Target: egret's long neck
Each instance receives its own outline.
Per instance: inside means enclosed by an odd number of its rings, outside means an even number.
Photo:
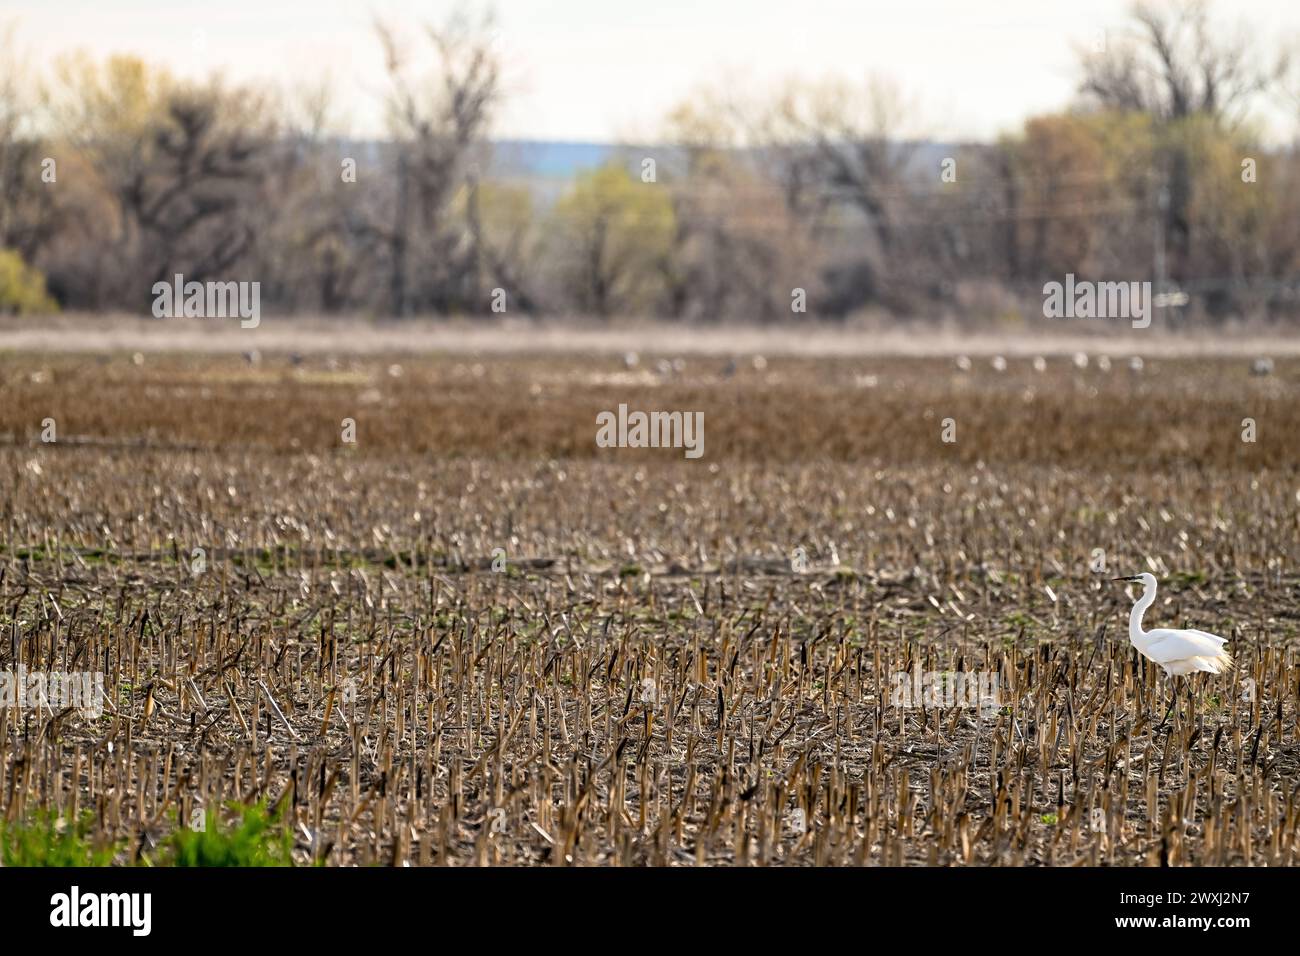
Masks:
[[[1154,601],[1155,597],[1155,587],[1148,590],[1146,588],[1141,598],[1136,602],[1131,611],[1129,627],[1130,639],[1135,645],[1145,638],[1145,633],[1142,624],[1144,614]]]

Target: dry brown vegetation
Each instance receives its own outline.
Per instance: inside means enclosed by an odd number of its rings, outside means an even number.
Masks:
[[[1300,517],[1300,362],[1254,378],[1242,360],[1150,359],[1144,371],[1079,369],[1057,356],[1041,374],[1020,358],[999,375],[982,359],[964,374],[947,359],[737,359],[692,357],[675,373],[606,356],[267,356],[251,362],[237,355],[2,355],[0,363],[0,669],[101,670],[110,696],[98,721],[68,712],[0,710],[0,816],[91,811],[97,841],[118,841],[120,862],[139,858],[196,808],[266,800],[282,809],[299,860],[331,864],[1294,863],[1300,821],[1296,571]],[[1229,637],[1237,672],[1180,685],[1182,704],[1162,727],[1169,685],[1126,641],[1128,596],[1108,577],[1148,570],[1163,581],[1146,626],[1197,626]],[[617,406],[704,411],[706,455],[595,448],[595,414]],[[892,676],[912,669],[996,673],[1002,700],[996,712],[892,706]],[[356,419],[357,445],[340,443],[341,419]],[[39,441],[44,418],[56,419],[58,443]],[[1256,419],[1258,442],[1240,440],[1244,417]],[[956,444],[939,440],[946,417],[956,419]],[[789,556],[801,547],[809,567],[795,574]],[[205,571],[188,568],[194,548],[205,549]]]

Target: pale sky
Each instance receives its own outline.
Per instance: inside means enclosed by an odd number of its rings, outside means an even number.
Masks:
[[[892,78],[920,107],[916,133],[943,139],[986,139],[1017,128],[1027,115],[1061,109],[1071,98],[1077,76],[1076,48],[1089,44],[1098,29],[1123,27],[1128,0],[589,0],[498,0],[494,5],[509,93],[492,133],[494,137],[597,141],[653,137],[667,111],[703,83],[760,91],[787,78],[838,75],[853,81],[875,73]],[[371,12],[410,25],[444,16],[453,5],[447,0],[402,3],[388,0],[0,0],[0,23],[15,23],[19,46],[41,61],[77,48],[97,55],[132,52],[184,76],[202,77],[217,69],[236,80],[271,80],[283,86],[328,72],[350,133],[369,136],[380,131],[379,95],[385,85],[382,64],[370,26]],[[1295,0],[1222,0],[1214,6],[1219,22],[1245,25],[1265,43],[1300,38],[1300,3]]]

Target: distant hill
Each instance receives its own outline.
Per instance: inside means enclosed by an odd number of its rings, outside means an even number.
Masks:
[[[548,178],[568,180],[580,173],[600,166],[613,159],[624,157],[630,168],[638,170],[642,157],[654,156],[663,172],[679,169],[683,161],[682,150],[672,146],[628,145],[593,143],[520,140],[502,140],[491,143],[492,155],[489,167],[493,175],[503,178]],[[928,141],[909,142],[908,168],[913,176],[925,177],[932,173],[937,178],[942,160],[948,157],[960,157],[969,145]]]
[[[680,148],[672,146],[631,145],[623,144],[506,139],[491,142],[485,149],[486,161],[481,160],[486,178],[523,185],[544,202],[554,201],[579,174],[599,167],[613,160],[622,160],[634,175],[639,175],[641,160],[647,156],[656,158],[660,176],[670,177],[683,171],[684,155]],[[964,148],[961,144],[923,141],[910,144],[911,152],[907,164],[911,175],[921,179],[938,175],[941,161],[946,157],[960,157]],[[362,157],[362,163],[378,163],[384,148],[383,142],[373,141],[347,141],[340,146],[351,155]]]
[[[611,144],[520,140],[493,141],[490,166],[494,174],[509,178],[517,176],[531,176],[569,179],[581,172],[599,167],[623,151],[624,147]]]

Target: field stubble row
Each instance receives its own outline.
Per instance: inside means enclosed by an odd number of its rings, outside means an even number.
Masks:
[[[765,369],[698,360],[669,373],[589,357],[309,359],[150,355],[139,364],[124,356],[11,356],[0,360],[0,601],[0,669],[99,670],[110,690],[104,714],[0,711],[0,809],[10,822],[44,809],[93,817],[92,835],[125,862],[142,855],[196,809],[265,800],[278,806],[301,863],[1009,863],[1294,862],[1299,810],[1296,711],[1298,448],[1295,368],[1258,380],[1232,362],[1152,361],[1141,376],[1068,367],[957,370],[941,360],[771,360]],[[1232,676],[1198,680],[1163,728],[1168,685],[1126,642],[1127,596],[1107,577],[1150,569],[1167,582],[1148,623],[1199,626],[1228,636],[1241,667]],[[596,449],[595,414],[618,405],[705,412],[706,456],[689,462],[672,450]],[[996,675],[997,710],[896,705],[892,682],[916,671]],[[341,419],[357,421],[357,444],[340,443]],[[38,441],[43,419],[56,419],[59,442]],[[1257,442],[1240,440],[1244,417],[1257,421]],[[945,417],[956,420],[956,443],[940,440]]]

